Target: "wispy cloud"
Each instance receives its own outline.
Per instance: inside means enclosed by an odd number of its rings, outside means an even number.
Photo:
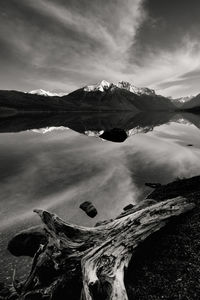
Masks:
[[[198,29],[200,25],[198,16],[195,12],[200,8],[200,4],[195,0],[193,6],[186,1],[175,0],[173,4],[168,2],[164,4],[157,0],[128,0],[124,1],[114,0],[105,1],[93,0],[70,0],[66,1],[60,0],[20,0],[22,1],[13,0],[0,3],[2,23],[0,29],[0,38],[2,46],[0,52],[1,71],[0,76],[1,88],[15,88],[25,90],[40,88],[51,90],[57,90],[70,91],[86,84],[96,82],[104,78],[110,81],[128,80],[136,85],[156,88],[160,93],[178,95],[197,91],[197,73],[200,68],[199,41]],[[190,17],[189,8],[193,11]]]
[[[16,12],[12,12],[16,17],[16,29],[14,33],[14,25],[7,16],[7,23],[4,28],[4,40],[9,43],[10,48],[15,47],[27,63],[27,69],[31,70],[33,77],[39,74],[41,78],[52,83],[52,77],[54,77],[55,83],[60,88],[64,82],[67,86],[68,81],[72,81],[77,85],[97,80],[105,77],[109,80],[121,80],[126,73],[129,50],[137,30],[144,17],[144,14],[141,8],[141,0],[129,1],[122,3],[118,1],[112,1],[106,5],[94,0],[92,12],[89,4],[84,10],[76,11],[72,8],[60,2],[40,0],[32,1],[20,1],[20,4],[23,8],[20,12],[21,6]],[[32,20],[28,17],[30,13],[33,13]],[[17,2],[13,1],[13,11]],[[23,10],[27,13],[22,16]],[[56,73],[56,77],[51,75]]]
[[[177,96],[181,96],[187,94],[191,89],[191,92],[195,92],[194,85],[194,73],[197,79],[198,69],[200,68],[200,64],[199,45],[197,41],[188,39],[183,39],[182,43],[180,44],[180,48],[176,49],[173,51],[164,51],[162,50],[158,51],[157,55],[152,56],[152,58],[146,57],[147,61],[145,66],[138,69],[138,74],[143,73],[144,75],[139,75],[140,80],[144,82],[145,81],[147,85],[153,86],[159,92],[164,95],[168,96],[172,95]]]

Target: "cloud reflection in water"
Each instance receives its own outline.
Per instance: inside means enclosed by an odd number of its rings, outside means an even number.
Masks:
[[[91,225],[96,221],[113,217],[120,212],[126,204],[138,201],[149,191],[143,184],[148,181],[165,183],[177,177],[192,176],[200,173],[200,140],[198,131],[195,127],[181,124],[172,123],[154,128],[153,132],[133,136],[129,138],[122,144],[117,144],[110,142],[105,142],[97,138],[87,137],[68,130],[52,132],[42,135],[31,132],[27,132],[15,134],[1,134],[1,163],[1,180],[0,184],[1,196],[1,226],[6,227],[24,218],[34,216],[32,210],[37,207],[54,211],[67,220],[80,224]],[[98,215],[94,220],[90,220],[79,208],[80,203],[86,200],[92,201],[98,210]],[[188,142],[194,144],[195,140],[195,147],[187,147]]]

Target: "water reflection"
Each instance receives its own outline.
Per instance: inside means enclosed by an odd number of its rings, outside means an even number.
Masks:
[[[139,201],[146,194],[145,182],[166,182],[178,176],[189,176],[199,172],[199,132],[200,116],[189,114],[182,115],[164,114],[147,114],[115,113],[107,114],[83,114],[37,115],[6,118],[0,120],[1,137],[0,142],[0,189],[1,203],[0,224],[2,228],[26,218],[33,217],[32,210],[36,207],[55,210],[68,220],[87,225],[93,225],[94,221],[82,214],[78,207],[85,200],[94,202],[99,212],[95,222],[106,218],[114,217],[122,208],[130,202]],[[99,139],[89,138],[83,135],[99,137]],[[40,135],[41,132],[47,135]]]
[[[7,240],[18,230],[37,223],[39,219],[31,212],[35,208],[47,209],[56,213],[66,220],[84,225],[92,226],[98,221],[114,217],[128,204],[139,201],[152,190],[146,186],[144,182],[155,182],[166,183],[177,177],[187,177],[200,174],[200,138],[199,131],[200,119],[198,115],[146,114],[133,115],[129,113],[117,114],[84,114],[24,116],[11,118],[1,118],[0,123],[0,207],[1,249],[0,262],[4,262],[5,267],[0,276],[5,278],[6,258],[8,262],[12,258],[5,252]],[[90,219],[79,207],[83,201],[91,201],[97,209],[98,214],[94,219]],[[62,130],[52,130],[58,127]],[[45,131],[47,134],[38,134]],[[114,140],[120,143],[109,142]],[[100,138],[89,137],[92,135]]]
[[[11,132],[19,132],[33,129],[33,130],[44,133],[56,129],[62,129],[69,128],[77,132],[85,134],[89,136],[99,136],[104,139],[116,142],[123,142],[131,135],[139,133],[145,133],[153,130],[154,127],[171,122],[187,124],[193,124],[200,129],[200,115],[196,114],[186,113],[181,114],[157,112],[143,113],[134,114],[130,112],[112,113],[75,113],[53,114],[52,113],[46,114],[28,114],[5,118],[0,118],[0,133]]]

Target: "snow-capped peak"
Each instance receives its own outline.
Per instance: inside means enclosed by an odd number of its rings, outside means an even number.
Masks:
[[[35,94],[45,96],[50,96],[48,97],[54,96],[58,96],[60,97],[67,94],[65,93],[54,93],[47,91],[46,91],[42,89],[37,89],[39,90],[34,90],[29,92],[29,94]]]
[[[187,96],[174,99],[173,100],[181,103],[185,103],[192,99],[194,96],[190,95],[192,96]]]
[[[93,91],[99,91],[103,92],[107,90],[112,87],[113,88],[118,88],[125,89],[129,91],[138,95],[144,94],[149,95],[155,95],[155,91],[151,89],[147,88],[139,88],[133,85],[128,82],[122,81],[116,84],[110,83],[105,80],[100,81],[102,82],[93,85],[89,85],[84,87],[84,91],[90,92]]]
[[[103,92],[108,89],[109,89],[109,88],[112,84],[106,81],[107,80],[102,80],[101,82],[93,85],[86,86],[84,87],[84,91],[89,91],[87,92],[94,91],[99,91]]]
[[[155,91],[151,89],[147,88],[137,87],[129,83],[129,82],[122,81],[117,84],[117,87],[128,90],[129,91],[138,95],[144,94],[149,95],[155,95]]]

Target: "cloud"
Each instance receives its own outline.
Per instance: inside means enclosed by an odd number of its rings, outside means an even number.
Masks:
[[[14,61],[13,68],[17,68],[25,78],[25,83],[39,77],[42,83],[47,83],[43,88],[48,88],[53,85],[59,89],[63,88],[63,84],[77,87],[81,84],[85,84],[94,80],[99,80],[105,77],[109,80],[121,79],[125,71],[128,57],[128,52],[138,28],[144,16],[141,8],[141,0],[129,1],[122,3],[119,1],[112,1],[107,4],[94,1],[92,5],[88,3],[84,9],[78,10],[62,1],[47,1],[43,0],[29,1],[21,1],[20,4],[13,0],[6,8],[11,15],[4,15],[4,28],[2,29],[4,44],[7,44],[7,49],[15,49],[18,54]],[[22,72],[19,67],[23,60],[26,69]],[[77,7],[81,6],[81,1],[76,1]],[[11,22],[11,16],[15,18]]]
[[[137,32],[132,48],[132,55],[129,62],[135,67],[139,79],[139,83],[146,84],[158,90],[161,94],[177,96],[187,95],[188,92],[195,93],[197,89],[196,83],[192,81],[192,77],[183,80],[182,76],[186,73],[194,72],[200,68],[199,35],[200,24],[198,14],[200,7],[200,3],[195,0],[192,3],[185,0],[166,1],[152,0],[147,0],[143,2],[143,8],[146,13],[146,17],[144,21]]]
[[[162,94],[168,96],[172,95],[177,96],[182,96],[193,93],[198,93],[198,89],[197,82],[199,78],[198,75],[200,68],[200,64],[199,45],[197,41],[188,39],[183,39],[180,49],[179,48],[171,52],[161,51],[158,53],[158,57],[152,60],[152,65],[155,64],[154,73],[151,77],[146,73],[145,73],[147,77],[151,79],[150,85],[153,85],[156,90]],[[154,69],[150,67],[149,70]]]
[[[200,8],[199,2],[194,0],[192,4],[185,0],[165,1],[151,0],[127,0],[123,2],[118,0],[101,1],[77,0],[38,0],[32,1],[28,0],[0,2],[1,16],[0,39],[1,43],[0,56],[1,67],[0,78],[1,88],[13,88],[27,90],[41,88],[49,90],[56,90],[69,92],[86,84],[94,83],[103,79],[113,82],[121,80],[127,80],[139,86],[147,86],[158,89],[159,93],[166,95],[172,94],[176,96],[191,91],[191,93],[197,91],[197,79],[193,73],[200,68],[199,59],[199,33],[200,25],[198,12]]]

